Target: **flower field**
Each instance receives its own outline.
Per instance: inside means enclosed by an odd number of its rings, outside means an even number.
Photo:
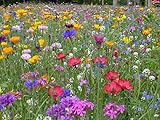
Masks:
[[[0,119],[5,120],[160,120],[160,8],[126,7],[98,6],[78,5],[64,5],[38,4],[29,4],[25,3],[4,7],[0,5]]]

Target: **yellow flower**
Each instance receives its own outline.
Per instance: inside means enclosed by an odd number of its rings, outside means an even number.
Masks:
[[[10,32],[10,30],[4,30],[0,33],[3,35],[7,36]]]
[[[3,28],[5,30],[9,30],[9,25],[4,25]]]
[[[114,45],[114,42],[110,40],[111,41],[106,41],[105,44],[106,46],[110,46],[110,47]]]
[[[76,30],[80,29],[81,25],[82,24],[75,24],[77,23],[73,24],[75,30]]]
[[[32,58],[28,59],[28,62],[31,64],[36,64],[39,60],[39,56],[37,55],[33,56]]]
[[[23,44],[25,45],[22,45],[23,50],[24,49],[28,49],[29,47],[30,46]]]
[[[98,24],[94,24],[94,28],[97,30],[100,30],[101,26]]]
[[[118,24],[114,24],[111,26],[113,29],[117,29],[118,28]]]
[[[4,13],[3,16],[4,20],[8,21],[10,18],[10,14]]]
[[[153,28],[145,28],[147,29],[142,29],[142,33],[143,35],[147,35],[151,33],[152,29]]]
[[[39,42],[39,46],[42,47],[46,44],[46,41],[43,39],[41,39],[37,42]]]
[[[127,37],[123,37],[122,41],[126,44],[130,43],[132,41]]]
[[[138,9],[141,11],[144,11],[144,8],[142,7]]]
[[[12,42],[14,44],[18,43],[20,39],[20,37],[18,36],[14,36],[10,38],[10,42]]]
[[[2,55],[0,55],[0,60],[2,60],[6,59],[6,56]]]
[[[7,45],[7,42],[1,42],[1,46],[4,47],[8,46]]]
[[[23,17],[27,15],[27,10],[23,9],[20,9],[16,11],[17,16],[19,17]]]
[[[11,47],[4,47],[2,50],[3,53],[8,54],[12,53],[13,52],[13,48]]]
[[[93,60],[91,58],[87,57],[88,58],[84,58],[83,63],[84,64],[88,64]]]

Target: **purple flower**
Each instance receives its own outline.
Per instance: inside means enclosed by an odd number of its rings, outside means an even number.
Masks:
[[[3,35],[1,35],[0,38],[0,43],[3,42],[7,41],[6,40],[6,37]]]
[[[87,80],[81,80],[80,82],[80,86],[88,85],[87,84]]]
[[[93,109],[94,105],[93,103],[88,101],[89,100],[80,100],[78,97],[74,96],[67,96],[69,97],[65,97],[60,100],[59,104],[55,104],[49,108],[48,107],[47,112],[48,116],[55,118],[57,120],[74,120],[74,116],[78,116],[77,115],[81,117],[86,115],[86,113],[89,109]]]
[[[54,68],[56,71],[63,72],[64,71],[64,67],[59,65],[55,65]]]
[[[120,113],[124,113],[125,111],[125,106],[123,105],[118,105],[114,103],[109,103],[107,104],[106,104],[103,110],[104,112],[104,116],[109,117],[111,120],[116,118]]]
[[[64,39],[69,38],[71,39],[72,38],[76,35],[76,31],[73,29],[69,30],[67,30],[62,33],[62,36]]]
[[[33,89],[34,85],[33,87],[33,81],[32,80],[28,80],[24,82],[24,86],[29,89]]]
[[[103,42],[104,38],[102,35],[94,35],[94,38],[96,42],[96,44],[101,44]]]
[[[2,107],[8,106],[12,104],[16,101],[16,99],[14,95],[9,93],[7,93],[1,96],[0,97],[0,110],[4,108]]]

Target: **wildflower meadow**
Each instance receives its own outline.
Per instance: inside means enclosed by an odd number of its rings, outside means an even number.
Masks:
[[[118,7],[106,5],[102,6],[98,5],[57,5],[40,3],[36,4],[22,3],[5,6],[0,6],[0,120],[160,120],[160,8],[153,6],[149,7],[133,6],[120,6]]]

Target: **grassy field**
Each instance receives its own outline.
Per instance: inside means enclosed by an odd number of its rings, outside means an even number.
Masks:
[[[160,119],[160,32],[160,8],[128,7],[96,6],[64,5],[36,4],[19,4],[5,7],[0,6],[0,118],[3,120],[90,120],[158,120]]]

